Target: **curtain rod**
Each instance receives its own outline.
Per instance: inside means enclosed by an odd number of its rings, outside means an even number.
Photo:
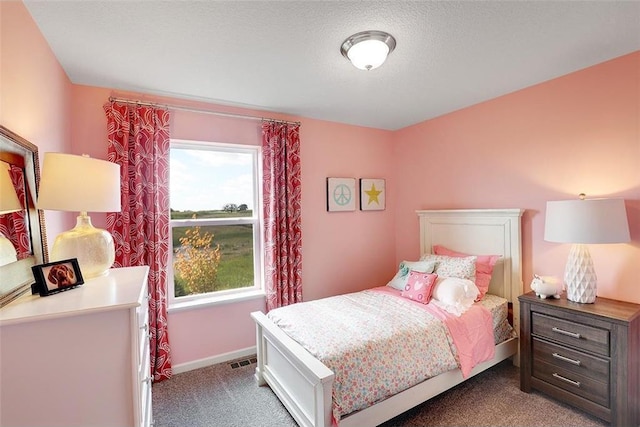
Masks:
[[[130,104],[155,107],[160,107],[168,109],[210,114],[227,117],[234,118],[265,121],[272,122],[290,124],[301,125],[301,122],[297,121],[291,121],[268,118],[263,117],[229,113],[215,111],[203,109],[186,107],[176,105],[164,104],[132,100],[114,97],[109,97],[109,101]]]

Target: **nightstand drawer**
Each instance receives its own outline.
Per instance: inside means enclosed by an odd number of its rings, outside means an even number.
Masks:
[[[532,338],[532,349],[534,365],[541,361],[576,374],[585,376],[596,381],[608,384],[610,376],[610,361],[599,358],[555,344],[535,338]]]
[[[533,377],[554,385],[571,393],[580,396],[609,409],[609,384],[598,381],[583,375],[577,374],[567,369],[538,360],[533,363]]]
[[[558,318],[534,312],[532,315],[532,334],[547,338],[570,345],[576,348],[596,353],[605,356],[609,356],[610,352],[609,343],[609,331],[604,329],[595,328],[584,324]]]

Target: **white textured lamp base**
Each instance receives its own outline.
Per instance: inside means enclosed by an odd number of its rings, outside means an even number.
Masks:
[[[55,239],[51,254],[51,260],[55,261],[73,258],[77,258],[81,273],[84,279],[105,275],[108,273],[108,269],[113,265],[115,258],[115,252],[113,239],[110,233],[105,230],[93,227],[89,216],[85,214],[81,214],[77,219],[77,224],[73,229],[59,234]]]
[[[565,270],[565,281],[567,292],[567,299],[571,301],[582,303],[593,303],[596,299],[597,280],[591,256],[586,245],[580,244],[574,244],[571,248]]]

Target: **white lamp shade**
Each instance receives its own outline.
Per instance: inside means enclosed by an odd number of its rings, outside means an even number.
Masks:
[[[357,68],[364,70],[371,70],[377,68],[384,63],[389,52],[389,47],[383,41],[371,39],[359,42],[352,46],[349,50],[347,54],[353,65]]]
[[[10,165],[4,162],[0,162],[0,214],[4,214],[22,210],[22,206],[18,197],[10,175]]]
[[[550,242],[587,244],[622,243],[630,241],[630,236],[625,206],[623,199],[587,199],[581,200],[549,201],[546,206],[545,230],[544,239]]]
[[[114,163],[103,160],[82,156],[58,153],[45,153],[44,158],[37,205],[39,209],[85,212],[117,212],[121,211],[120,176],[120,166]]]

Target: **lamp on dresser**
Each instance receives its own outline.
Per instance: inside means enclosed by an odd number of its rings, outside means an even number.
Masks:
[[[23,209],[17,194],[10,175],[10,165],[4,162],[0,162],[0,215],[16,212]],[[15,248],[10,240],[0,232],[0,265],[4,265],[17,260],[17,253]]]
[[[548,201],[546,207],[546,212],[544,240],[551,242],[566,243],[573,243],[565,269],[564,279],[567,291],[567,300],[582,303],[594,303],[596,298],[597,280],[591,256],[587,244],[623,243],[630,241],[630,237],[624,199],[586,199],[584,194],[580,194],[579,200]]]
[[[115,250],[112,236],[108,231],[94,227],[87,212],[119,212],[121,208],[120,181],[120,166],[114,163],[89,157],[58,153],[45,153],[38,200],[38,209],[80,212],[75,228],[57,235],[51,253],[51,261],[77,258],[82,273],[85,278],[95,277],[107,274],[115,259]]]

